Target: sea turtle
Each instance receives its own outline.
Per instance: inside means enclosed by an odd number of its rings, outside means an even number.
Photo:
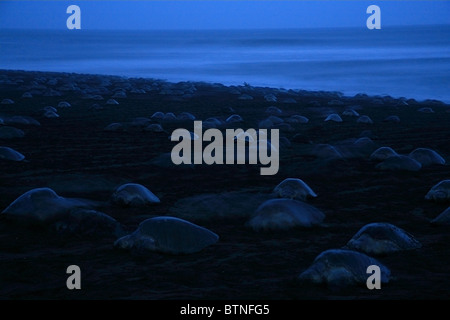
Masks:
[[[145,131],[160,133],[158,132],[165,132],[163,128],[160,124],[150,124],[143,129]]]
[[[145,94],[148,92],[144,89],[142,89],[134,87],[130,90],[130,93],[137,94]]]
[[[24,131],[21,130],[14,127],[6,126],[1,126],[0,129],[0,139],[6,139],[21,138],[25,136],[25,135]]]
[[[310,282],[318,284],[325,284],[331,287],[340,288],[355,285],[362,285],[366,284],[369,276],[367,272],[368,267],[374,265],[380,268],[381,283],[389,283],[391,273],[389,269],[377,260],[362,253],[355,251],[343,249],[331,249],[323,252],[315,258],[314,262],[310,267],[300,274],[298,279],[303,282]]]
[[[214,117],[209,117],[211,118],[207,118],[203,123],[203,127],[205,123],[210,123],[214,125],[214,126],[218,126],[222,125],[222,121],[221,121],[218,119]]]
[[[269,119],[265,119],[261,121],[258,124],[258,128],[263,128],[268,129],[272,128],[274,124]]]
[[[162,120],[165,121],[173,121],[177,120],[177,118],[175,114],[171,112],[169,112],[165,114]]]
[[[292,98],[291,98],[286,98],[282,100],[282,103],[289,104],[294,104],[298,102],[294,99]]]
[[[270,149],[271,154],[278,153],[279,151],[277,147],[274,146],[276,145],[271,144],[270,140],[265,139],[263,135],[259,134],[258,140],[257,142],[259,143],[250,143],[249,145],[249,149],[247,149],[251,152],[261,152],[258,150],[266,150],[263,152],[265,152]],[[236,154],[235,156],[235,160],[238,159],[247,159],[248,154]],[[225,152],[227,152],[231,148],[227,147],[226,146]]]
[[[423,113],[434,113],[434,110],[432,108],[428,107],[424,107],[419,109],[416,111]]]
[[[104,110],[104,107],[96,103],[94,103],[94,104],[90,106],[89,110],[95,111],[99,111]]]
[[[228,123],[232,123],[243,122],[243,118],[239,115],[238,114],[234,114],[230,116],[226,119],[227,124]]]
[[[164,113],[159,111],[155,112],[151,117],[151,119],[156,120],[162,120],[164,117]]]
[[[241,95],[241,91],[240,91],[235,87],[230,87],[228,91],[228,93],[235,95]]]
[[[182,112],[177,116],[177,120],[192,120],[190,121],[196,120],[196,117],[192,114],[188,112]]]
[[[238,99],[241,100],[251,100],[255,99],[251,96],[247,94],[243,94],[239,96]]]
[[[139,225],[136,231],[129,235],[120,238],[113,244],[117,248],[130,250],[132,249],[144,252],[151,251],[173,254],[189,254],[198,252],[211,245],[215,244],[218,240],[219,236],[213,232],[205,228],[182,219],[168,216],[162,216],[145,220]]]
[[[15,219],[20,220],[24,219],[28,222],[45,222],[54,221],[71,210],[82,207],[86,208],[90,207],[90,202],[81,200],[65,198],[60,196],[53,190],[49,188],[35,188],[23,194],[10,204],[2,213],[6,216]]]
[[[353,138],[347,139],[342,141],[336,142],[334,146],[343,158],[349,159],[358,158],[365,158],[369,156],[377,147],[374,141],[367,137],[356,138],[358,139]]]
[[[315,101],[312,101],[308,102],[308,106],[313,107],[321,107],[321,104],[317,101],[313,100]]]
[[[441,156],[435,151],[431,149],[425,148],[418,148],[414,150],[407,156],[421,163],[423,167],[435,164],[443,165],[446,163],[445,159]]]
[[[450,207],[445,210],[439,215],[431,221],[432,224],[437,225],[450,225]]]
[[[400,118],[398,116],[394,115],[391,115],[387,117],[383,120],[385,122],[398,123],[400,122]]]
[[[358,112],[353,109],[348,109],[342,112],[343,117],[344,116],[360,117],[358,116],[360,116]]]
[[[277,102],[277,97],[273,94],[266,94],[264,97],[265,100],[269,102]]]
[[[124,131],[125,128],[123,124],[121,123],[111,123],[102,130],[110,132]]]
[[[381,170],[390,171],[419,171],[422,167],[421,163],[407,156],[403,155],[398,155],[396,156],[392,156],[386,159],[382,162],[377,165],[376,168]]]
[[[369,124],[373,124],[373,120],[368,116],[367,115],[363,115],[361,116],[357,119],[357,123]]]
[[[272,115],[282,115],[283,112],[282,111],[280,108],[273,106],[269,106],[265,111],[265,113]]]
[[[253,217],[247,222],[248,226],[255,230],[283,230],[295,227],[311,227],[319,224],[324,220],[325,216],[320,210],[312,206],[301,201],[282,198],[284,199],[275,199],[267,200],[258,207]]]
[[[47,81],[47,85],[52,86],[56,86],[58,84],[59,80],[60,79],[54,78],[52,78]]]
[[[235,141],[239,141],[253,143],[256,141],[257,137],[257,134],[253,135],[247,132],[241,132],[235,136],[234,139]]]
[[[274,124],[276,125],[277,124],[283,123],[284,121],[284,120],[276,116],[272,115],[268,117],[267,120],[268,120]]]
[[[111,199],[113,203],[123,206],[131,206],[135,207],[140,206],[144,206],[146,205],[160,203],[159,198],[152,193],[152,192],[142,185],[133,183],[129,183],[120,186],[115,190],[113,194]]]
[[[262,193],[249,191],[233,191],[231,192],[209,194],[198,194],[178,200],[175,203],[169,210],[170,215],[191,221],[213,221],[227,219],[231,221],[244,218],[249,219],[257,208],[260,203],[270,199],[270,195],[266,193]]]
[[[15,104],[13,103],[15,102],[11,99],[8,99],[6,98],[2,100],[1,103],[3,105]]]
[[[329,106],[340,106],[344,105],[344,102],[343,102],[339,100],[330,100],[328,103]]]
[[[342,118],[337,114],[335,113],[328,115],[325,119],[324,121],[329,122],[327,121],[338,122],[343,122]]]
[[[71,107],[71,104],[68,102],[66,101],[62,101],[58,103],[57,107],[60,108],[66,108]]]
[[[7,125],[33,125],[38,126],[42,125],[38,121],[31,117],[25,116],[13,116],[11,117],[5,117],[4,119],[4,123]]]
[[[115,93],[112,97],[113,98],[127,98],[127,95],[125,91],[121,90],[120,90],[116,92]]]
[[[346,247],[350,249],[364,252],[364,253],[377,255],[406,250],[411,250],[421,248],[421,244],[411,235],[402,229],[388,223],[371,223],[362,227],[352,238],[347,244]]]
[[[125,233],[121,224],[116,220],[107,214],[95,210],[84,208],[76,208],[69,211],[53,223],[51,225],[58,233],[71,234],[100,237],[105,236],[112,236],[119,237],[124,235]]]
[[[339,159],[343,158],[343,156],[334,146],[327,144],[319,144],[315,145],[312,151],[312,155],[313,155],[319,158],[334,159]]]
[[[219,120],[219,119],[212,117],[211,118],[207,118],[202,124],[203,128],[207,129],[212,128],[216,128],[222,125],[222,121]]]
[[[367,137],[363,137],[356,139],[351,146],[356,151],[362,152],[370,154],[376,149],[376,144],[371,138]]]
[[[384,98],[372,98],[371,97],[370,102],[372,105],[376,105],[381,106],[385,104]]]
[[[444,180],[439,182],[439,183],[432,187],[425,197],[425,199],[430,200],[432,200],[440,202],[446,202],[450,201],[450,180]]]
[[[309,122],[309,119],[306,117],[299,115],[293,115],[287,119],[286,118],[286,122],[290,123],[291,124],[304,124]]]
[[[135,117],[137,118],[133,118],[130,123],[130,126],[139,128],[143,128],[147,126],[151,123],[151,120],[149,118],[143,117]]]
[[[57,113],[57,109],[51,106],[47,106],[43,108],[42,107],[42,112],[44,113],[48,111],[51,111]]]
[[[390,157],[394,156],[398,156],[398,155],[392,148],[388,147],[380,147],[371,154],[370,157],[371,160],[379,161],[383,161]]]
[[[285,132],[293,132],[294,130],[290,124],[286,123],[281,123],[277,124],[274,124],[273,128],[279,129],[280,131]]]
[[[287,178],[275,187],[273,191],[275,195],[281,198],[285,198],[294,199],[298,200],[305,201],[309,198],[314,198],[318,196],[303,180],[296,178]]]
[[[409,106],[408,102],[404,100],[406,99],[405,98],[401,98],[397,100],[396,106],[398,107],[402,107]]]
[[[104,100],[103,96],[98,94],[96,95],[92,95],[88,98],[96,101],[100,101]],[[116,100],[110,99],[111,100],[115,101]],[[113,104],[115,104],[114,102]]]
[[[61,97],[62,95],[63,94],[59,91],[55,90],[51,88],[48,88],[43,94],[44,97]]]
[[[12,161],[17,161],[17,162],[21,161],[25,159],[25,156],[11,148],[7,147],[0,146],[0,160],[2,159]]]
[[[119,236],[123,235],[123,230],[121,225],[113,218],[101,212],[90,209],[92,203],[86,200],[65,198],[58,195],[51,188],[37,188],[26,192],[9,205],[1,214],[9,220],[27,225],[43,225],[59,233],[96,236],[105,236],[103,235]]]
[[[114,99],[108,99],[106,103],[108,105],[119,105],[119,103]]]
[[[61,117],[55,112],[48,110],[50,111],[45,111],[43,115],[45,118],[52,119]]]

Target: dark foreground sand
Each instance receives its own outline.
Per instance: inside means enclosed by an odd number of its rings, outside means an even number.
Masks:
[[[144,257],[113,249],[114,238],[92,238],[61,235],[0,221],[0,299],[382,299],[450,299],[450,227],[434,227],[428,223],[450,205],[425,201],[424,196],[435,183],[450,178],[450,167],[434,165],[415,172],[380,172],[366,156],[329,162],[304,153],[305,141],[334,144],[349,138],[359,138],[363,130],[371,130],[371,137],[378,146],[390,146],[400,153],[406,154],[418,147],[432,148],[450,161],[450,106],[434,101],[421,102],[387,97],[344,97],[336,93],[286,91],[266,88],[230,87],[198,83],[171,84],[160,81],[66,74],[2,71],[0,75],[0,99],[11,98],[15,104],[0,105],[0,116],[33,116],[42,126],[15,125],[26,133],[24,138],[0,139],[0,146],[12,147],[26,156],[26,162],[0,161],[0,212],[25,191],[39,187],[50,187],[60,195],[101,201],[98,210],[113,216],[131,231],[145,218],[177,213],[219,234],[219,242],[196,254],[177,256],[153,253]],[[244,120],[239,127],[254,128],[266,116],[265,109],[273,105],[281,108],[285,115],[300,114],[309,118],[311,122],[292,126],[294,130],[281,133],[291,141],[292,147],[280,147],[280,172],[274,176],[260,176],[258,166],[197,166],[192,168],[161,167],[153,160],[175,145],[167,138],[176,127],[192,128],[192,122],[162,122],[167,133],[144,132],[141,128],[129,126],[125,132],[106,132],[102,129],[112,122],[128,122],[137,117],[149,117],[157,111],[178,113],[188,111],[203,120],[210,117],[225,119],[233,113],[240,114]],[[389,222],[412,233],[424,245],[421,249],[378,257],[392,272],[393,280],[379,290],[370,291],[364,286],[338,290],[295,282],[296,277],[309,266],[317,255],[327,249],[342,247],[361,227],[370,222]],[[279,232],[255,232],[244,226],[252,209],[261,203],[245,203],[247,199],[264,199],[280,181],[288,177],[302,178],[319,196],[310,202],[326,214],[324,225],[311,229],[295,229]],[[115,187],[127,182],[144,184],[161,199],[161,204],[147,208],[120,208],[107,203]],[[217,211],[230,210],[233,214],[198,216],[187,208],[176,209],[178,200],[204,194],[221,194],[234,191],[227,209],[217,207]],[[375,124],[357,124],[356,118],[344,117],[344,123],[330,123],[322,121],[331,112],[341,113],[347,106],[357,106],[358,112],[370,116]],[[82,272],[82,291],[69,291],[66,287],[66,267],[73,264],[80,265]],[[69,101],[72,107],[58,109],[59,119],[45,119],[40,110],[47,106],[56,107],[60,101]],[[116,98],[120,105],[106,105],[106,101],[120,88],[126,90],[127,98]],[[382,122],[389,115],[399,115],[401,123]],[[267,102],[263,96],[269,93],[276,94],[279,102]],[[240,100],[236,91],[253,96],[254,100]],[[432,107],[435,113],[417,112],[421,107]],[[101,94],[105,100],[95,101],[89,95]],[[23,92],[33,92],[33,98],[22,98]],[[296,142],[292,139],[298,132],[305,136]],[[296,103],[283,103],[286,98],[295,99]],[[332,100],[342,101],[342,105],[329,104]],[[236,207],[243,206],[241,214],[234,212]],[[147,93],[140,93],[132,89],[144,89]],[[96,102],[101,108],[91,108]]]

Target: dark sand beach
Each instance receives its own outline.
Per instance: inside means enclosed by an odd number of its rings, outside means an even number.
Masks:
[[[23,193],[35,188],[49,187],[61,196],[95,201],[95,209],[114,218],[130,233],[145,219],[158,216],[177,216],[207,228],[220,236],[219,241],[197,253],[182,255],[155,253],[140,254],[118,250],[112,246],[117,237],[58,233],[39,226],[25,226],[4,217],[0,220],[0,299],[272,299],[279,300],[302,299],[450,299],[450,226],[432,226],[429,222],[449,207],[449,203],[425,200],[425,194],[437,183],[450,177],[449,165],[431,165],[416,171],[381,171],[369,157],[375,147],[389,146],[400,154],[407,154],[419,147],[434,149],[448,162],[450,158],[450,106],[435,100],[417,101],[409,98],[373,97],[362,94],[350,97],[334,92],[315,92],[201,83],[171,83],[157,80],[60,73],[4,71],[0,72],[0,100],[11,99],[14,104],[0,104],[0,118],[7,120],[14,116],[33,117],[40,125],[19,123],[8,125],[23,130],[25,136],[7,139],[0,137],[0,146],[10,147],[24,155],[26,160],[17,162],[0,159],[0,212]],[[132,120],[139,117],[149,118],[156,112],[190,112],[199,120],[215,117],[222,121],[238,113],[244,122],[223,125],[219,128],[258,128],[258,123],[270,115],[264,112],[271,106],[280,107],[284,121],[295,114],[309,118],[309,123],[281,127],[280,136],[289,139],[291,146],[280,145],[280,167],[277,175],[261,176],[258,165],[201,165],[176,167],[160,155],[169,153],[175,144],[168,139],[175,128],[193,129],[193,121],[149,121],[161,124],[165,132],[147,132]],[[388,222],[411,233],[423,246],[419,248],[375,257],[391,270],[392,278],[378,290],[368,290],[364,284],[339,289],[296,281],[298,276],[311,265],[315,257],[325,250],[343,247],[362,226],[374,222]],[[281,231],[257,232],[245,225],[260,204],[270,198],[273,188],[286,178],[301,178],[319,195],[308,202],[326,215],[322,225],[310,228],[292,228]],[[142,208],[123,208],[110,203],[111,195],[119,185],[130,182],[142,184],[159,197],[162,203]],[[350,143],[363,136],[369,136],[374,143],[368,148],[339,159],[322,158],[310,152],[318,144],[330,144],[347,150]],[[75,264],[82,269],[82,291],[66,289],[66,267]],[[350,107],[373,120],[373,124],[357,123],[357,117],[343,116],[342,112]],[[48,106],[56,107],[59,118],[44,118],[42,109]],[[330,113],[340,114],[344,122],[323,122]],[[123,130],[110,132],[103,129],[112,123],[123,123]],[[126,97],[116,96],[117,106],[105,103],[118,91],[125,91]],[[390,115],[399,116],[400,122],[382,121]],[[276,103],[263,98],[270,94],[277,97]],[[71,107],[57,107],[61,101],[68,101]],[[432,108],[433,113],[419,112],[420,108]],[[31,92],[32,98],[21,97],[26,92]],[[251,96],[251,100],[240,99],[244,94]]]

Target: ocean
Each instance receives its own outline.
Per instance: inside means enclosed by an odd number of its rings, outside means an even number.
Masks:
[[[362,93],[419,99],[436,99],[450,103],[450,26],[414,26],[410,27],[384,27],[380,30],[370,30],[364,28],[306,29],[284,30],[146,31],[38,30],[0,30],[0,69],[71,72],[115,75],[164,79],[170,81],[196,81],[215,82],[231,85],[247,83],[251,85],[291,89],[339,91],[347,95]]]

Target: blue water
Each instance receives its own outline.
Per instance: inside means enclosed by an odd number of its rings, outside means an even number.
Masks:
[[[295,89],[340,91],[347,95],[361,93],[410,97],[418,99],[436,99],[450,102],[450,26],[387,27],[380,30],[369,30],[365,28],[337,29],[214,31],[93,31],[85,30],[35,31],[0,30],[0,69],[11,69],[106,74],[164,79],[171,81],[197,81],[218,82],[226,84],[242,84],[246,82],[252,85]]]

